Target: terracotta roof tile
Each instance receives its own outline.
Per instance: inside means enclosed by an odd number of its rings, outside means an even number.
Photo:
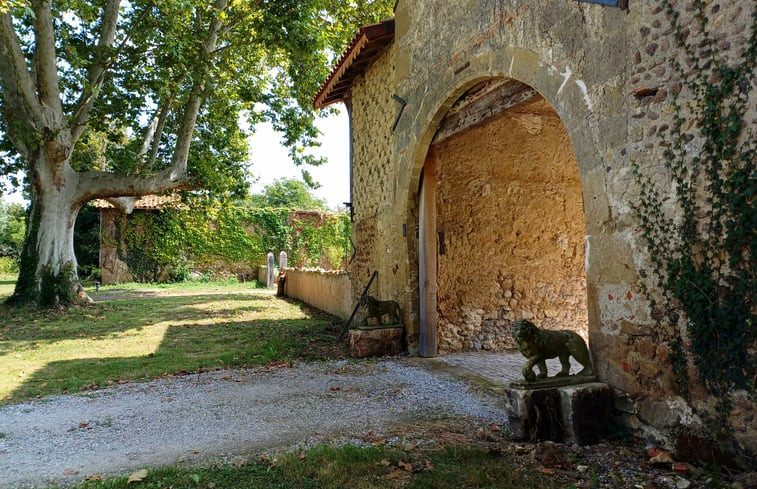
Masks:
[[[135,204],[134,209],[145,210],[157,209],[176,204],[180,202],[180,197],[177,195],[148,195],[140,198]],[[115,207],[104,199],[97,199],[92,201],[92,205],[96,208],[102,209],[113,208]]]
[[[389,43],[394,39],[395,23],[394,18],[374,24],[361,27],[313,99],[312,103],[314,108],[318,109],[344,100],[346,95],[352,87],[354,81],[378,56]]]

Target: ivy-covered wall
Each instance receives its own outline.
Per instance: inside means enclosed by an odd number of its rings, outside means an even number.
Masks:
[[[348,215],[286,209],[252,208],[227,206],[200,211],[193,209],[137,210],[128,216],[111,209],[102,209],[100,264],[103,284],[130,281],[149,282],[184,281],[195,271],[208,278],[239,277],[254,278],[258,264],[265,263],[267,252],[273,252],[277,259],[281,251],[287,252],[289,266],[340,269],[345,266],[350,252],[350,224]]]

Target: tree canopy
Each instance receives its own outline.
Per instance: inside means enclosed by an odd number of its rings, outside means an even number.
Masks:
[[[272,0],[212,2],[195,0],[47,1],[0,0],[6,29],[3,42],[15,33],[24,58],[7,60],[37,67],[37,92],[43,70],[59,86],[59,101],[77,142],[71,153],[71,165],[76,171],[97,170],[132,176],[147,176],[167,167],[175,156],[189,97],[199,90],[201,101],[187,162],[192,187],[241,193],[246,191],[245,174],[248,149],[240,118],[253,124],[268,119],[281,134],[295,163],[320,163],[303,149],[318,143],[310,102],[332,63],[360,24],[373,22],[391,14],[391,0]],[[0,171],[18,185],[12,174],[28,169],[17,140],[37,139],[39,128],[25,122],[25,115],[8,94],[11,76],[1,76],[0,81],[4,94],[0,99],[0,127],[7,135],[0,144]],[[46,2],[50,3],[51,50],[44,59],[40,40]],[[202,43],[208,41],[211,18],[220,21],[214,49],[204,53]]]
[[[0,0],[0,172],[16,185],[13,175],[20,170],[26,176],[31,203],[28,231],[21,259],[21,274],[12,300],[34,300],[54,303],[67,302],[77,281],[72,242],[73,224],[82,205],[93,198],[106,198],[128,212],[131,196],[190,189],[201,195],[242,196],[246,191],[247,140],[242,120],[253,124],[267,119],[281,133],[295,163],[320,163],[304,149],[318,143],[310,101],[331,65],[360,24],[375,22],[391,14],[392,0],[57,0]],[[44,288],[49,299],[40,299]]]
[[[285,208],[303,210],[327,210],[328,207],[325,201],[312,195],[307,186],[303,181],[292,178],[280,178],[270,184],[265,186],[262,193],[252,195],[248,200],[254,207],[260,207]]]

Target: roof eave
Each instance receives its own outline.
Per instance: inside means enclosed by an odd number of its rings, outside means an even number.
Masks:
[[[354,81],[379,55],[383,50],[394,38],[395,23],[393,18],[374,24],[361,27],[356,35],[312,100],[313,108],[318,109],[346,99]]]

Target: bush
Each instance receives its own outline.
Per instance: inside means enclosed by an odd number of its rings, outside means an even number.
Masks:
[[[19,269],[18,266],[18,262],[16,258],[12,257],[6,257],[0,257],[0,274],[18,274]]]

